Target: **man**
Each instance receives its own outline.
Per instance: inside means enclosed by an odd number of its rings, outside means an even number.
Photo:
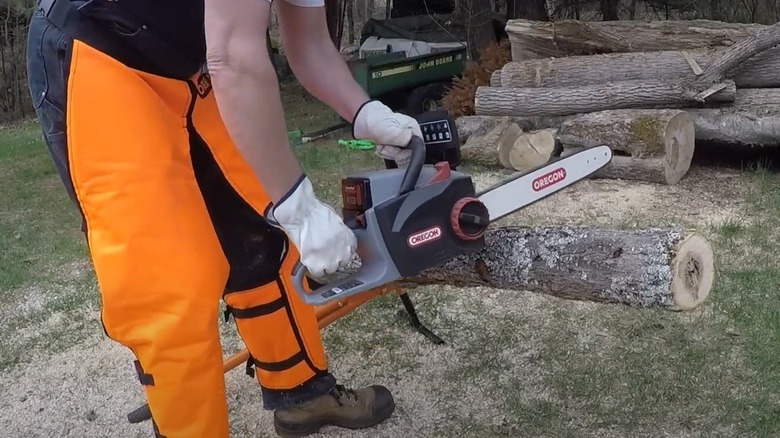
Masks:
[[[156,436],[171,438],[225,438],[229,433],[218,328],[218,299],[223,299],[251,356],[265,408],[274,410],[275,429],[282,436],[302,436],[316,432],[326,423],[355,429],[375,425],[390,416],[395,406],[389,390],[377,385],[355,390],[344,388],[329,372],[313,308],[303,304],[291,288],[290,271],[299,256],[314,277],[336,270],[357,249],[354,235],[331,208],[319,201],[288,144],[277,79],[264,47],[271,10],[270,0],[92,0],[88,1],[44,0],[30,23],[28,68],[30,92],[53,160],[70,195],[79,208],[102,299],[102,321],[106,335],[130,349],[151,410]],[[369,99],[353,79],[327,33],[323,0],[277,0],[276,9],[284,50],[292,69],[303,86],[353,124],[353,136],[377,141],[379,156],[405,164],[411,135],[422,135],[416,121]]]

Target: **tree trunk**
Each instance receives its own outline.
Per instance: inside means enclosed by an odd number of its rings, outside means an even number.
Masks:
[[[493,14],[491,6],[491,0],[460,0],[467,18],[468,35],[467,36],[470,59],[475,60],[479,59],[479,51],[492,43],[496,42],[492,19],[493,19]]]
[[[492,75],[490,85],[521,88],[532,87],[576,87],[617,81],[658,79],[663,80],[688,77],[692,79],[705,68],[724,53],[724,49],[699,49],[688,51],[667,51],[616,53],[597,55],[589,55],[510,62]],[[738,88],[757,88],[780,87],[780,47],[774,47],[756,55],[735,68],[726,78],[733,79]]]
[[[654,229],[638,231],[583,227],[554,226],[550,227],[512,227],[490,228],[486,234],[486,247],[481,252],[456,258],[409,281],[418,284],[440,283],[461,286],[482,286],[512,290],[525,290],[557,296],[563,298],[625,304],[638,307],[674,310],[684,310],[696,308],[708,298],[714,279],[713,251],[707,240],[700,236],[675,229]]]
[[[603,21],[613,21],[619,19],[618,8],[619,4],[619,0],[600,0],[600,7]]]
[[[343,21],[343,9],[342,11],[343,2],[348,0],[325,0],[325,10],[328,29],[332,42],[337,49],[340,49],[341,45],[340,37],[342,33]]]
[[[561,20],[553,22],[516,19],[507,21],[506,29],[512,48],[513,59],[520,60],[525,59],[620,52],[675,50],[687,50],[697,48],[730,46],[741,39],[754,34],[768,26],[752,23],[728,23],[706,20],[627,21],[629,20],[594,22],[589,22],[574,20]],[[519,58],[513,58],[516,52],[523,55]]]
[[[507,6],[506,19],[509,20],[520,18],[533,20],[548,21],[549,19],[549,15],[546,8],[546,0],[507,0]]]
[[[483,115],[533,117],[538,116],[559,116],[615,109],[644,108],[681,108],[699,106],[702,94],[710,92],[706,85],[696,86],[692,81],[678,80],[648,80],[644,81],[626,81],[576,87],[546,88],[519,88],[479,86],[475,94],[475,115]],[[710,102],[734,102],[737,87],[732,80],[723,81],[723,89],[712,88],[713,92],[704,98]]]

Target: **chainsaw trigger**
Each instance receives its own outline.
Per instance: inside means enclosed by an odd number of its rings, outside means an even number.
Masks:
[[[451,171],[449,163],[450,162],[444,161],[435,164],[434,166],[437,172],[428,182],[429,185],[436,182],[445,181],[451,177]]]

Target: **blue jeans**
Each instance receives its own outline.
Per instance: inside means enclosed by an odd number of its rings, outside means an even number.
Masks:
[[[69,173],[66,134],[65,107],[66,91],[66,77],[68,69],[68,58],[69,38],[46,20],[37,10],[30,21],[26,54],[28,85],[34,109],[46,144],[56,169],[66,189],[68,195],[75,203],[75,196]]]

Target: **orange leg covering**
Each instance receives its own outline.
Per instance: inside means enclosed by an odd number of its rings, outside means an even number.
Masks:
[[[320,339],[314,308],[302,305],[287,284],[290,268],[297,255],[281,232],[269,226],[259,213],[269,201],[225,133],[207,83],[177,81],[135,71],[77,41],[73,46],[69,72],[67,101],[68,151],[72,182],[86,223],[88,242],[102,298],[102,319],[107,336],[132,350],[137,359],[136,364],[158,434],[167,438],[228,437],[228,427],[221,347],[218,334],[218,301],[223,295],[227,304],[238,310],[279,308],[250,318],[236,318],[238,329],[256,364],[268,406],[322,393],[332,385]]]

